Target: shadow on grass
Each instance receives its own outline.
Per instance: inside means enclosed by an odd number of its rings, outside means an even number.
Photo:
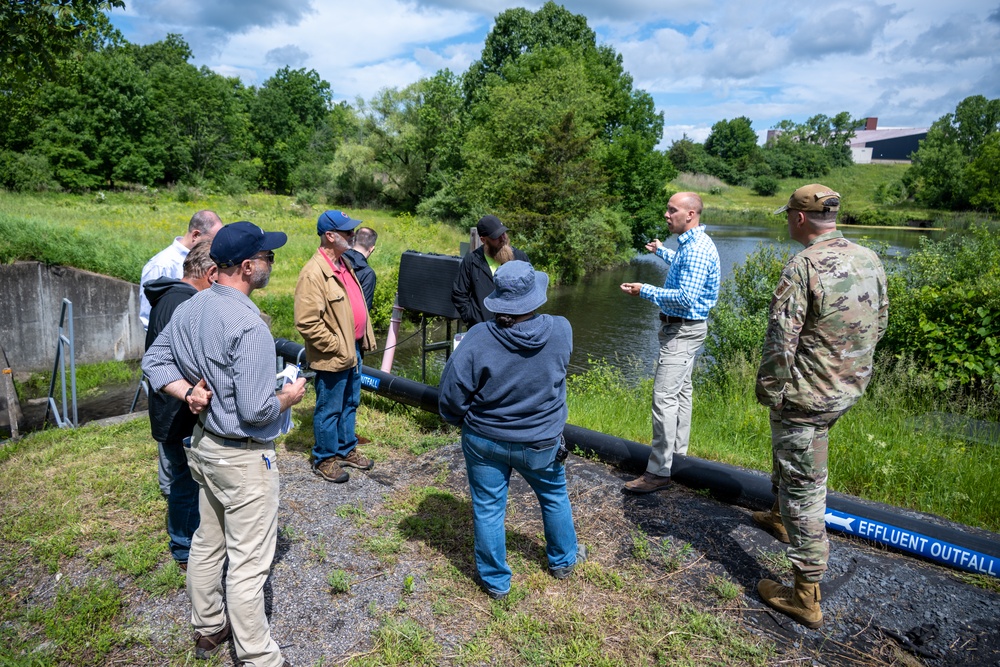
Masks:
[[[458,498],[448,491],[431,489],[426,494],[412,513],[402,519],[399,524],[400,533],[407,539],[419,540],[448,558],[456,570],[474,581],[477,579],[473,553],[474,539],[471,500]],[[542,567],[546,567],[544,550],[533,537],[516,531],[507,530],[508,563],[519,555],[526,560],[539,562]]]

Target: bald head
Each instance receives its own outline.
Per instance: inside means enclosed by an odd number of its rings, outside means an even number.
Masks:
[[[187,232],[181,240],[181,244],[190,250],[201,240],[208,238],[212,238],[224,225],[218,215],[214,212],[209,210],[202,210],[194,214],[189,223]]]
[[[675,194],[670,198],[665,216],[669,231],[676,236],[684,233],[700,224],[700,217],[703,207],[701,197],[692,192],[681,192]]]

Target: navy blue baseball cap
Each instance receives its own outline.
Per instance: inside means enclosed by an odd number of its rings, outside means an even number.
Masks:
[[[283,246],[287,241],[287,235],[283,232],[265,232],[253,223],[245,221],[226,224],[217,234],[212,241],[210,257],[222,269],[233,267],[250,258],[261,251],[274,250]]]
[[[362,223],[362,221],[353,219],[343,212],[338,210],[328,210],[320,215],[317,222],[317,231],[318,235],[322,235],[328,231],[347,231],[352,230]]]

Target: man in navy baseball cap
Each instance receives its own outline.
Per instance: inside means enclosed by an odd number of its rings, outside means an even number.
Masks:
[[[272,251],[283,246],[287,241],[287,235],[283,232],[265,232],[253,223],[245,221],[241,221],[226,225],[216,234],[212,242],[210,256],[222,270],[237,265],[262,251]]]

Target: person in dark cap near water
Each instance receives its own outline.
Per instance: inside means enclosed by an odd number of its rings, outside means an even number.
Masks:
[[[153,389],[183,401],[199,418],[186,453],[191,473],[199,485],[200,524],[190,544],[186,589],[192,605],[196,658],[208,659],[232,636],[238,661],[258,667],[289,667],[271,634],[265,610],[264,586],[270,571],[276,547],[279,479],[274,440],[280,434],[282,413],[301,401],[306,385],[303,377],[275,392],[275,342],[249,294],[267,285],[274,260],[274,252],[288,241],[284,232],[265,232],[251,222],[237,222],[224,226],[213,239],[210,255],[218,267],[217,282],[178,306],[167,326],[146,353],[141,364]]]
[[[508,236],[507,229],[495,215],[484,215],[477,224],[477,231],[483,245],[465,256],[460,265],[452,290],[451,300],[465,325],[471,328],[474,324],[489,320],[492,314],[485,310],[483,301],[494,289],[493,277],[498,268],[507,262],[514,259],[527,262],[528,258],[524,252],[512,246]]]

